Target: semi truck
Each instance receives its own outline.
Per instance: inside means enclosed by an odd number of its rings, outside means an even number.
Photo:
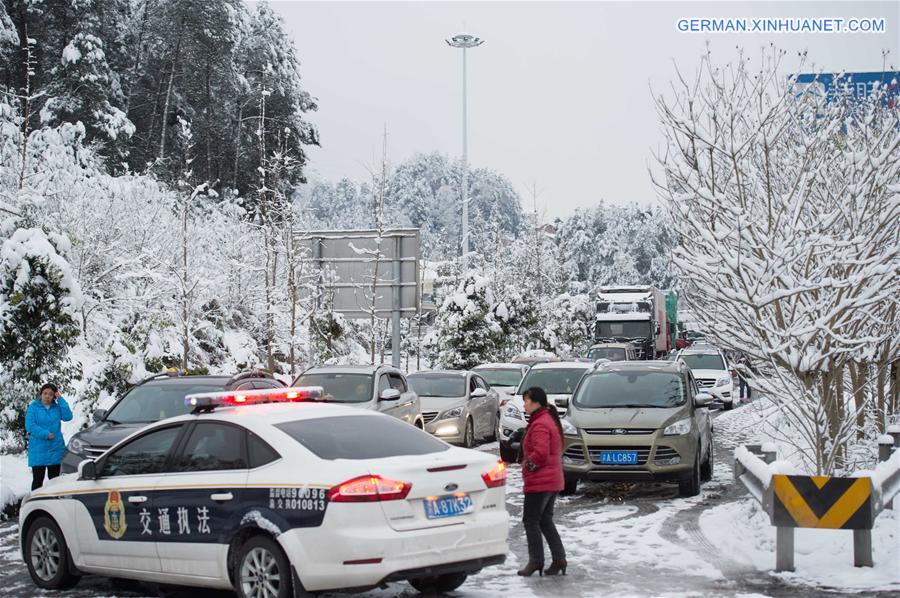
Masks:
[[[637,349],[639,359],[654,359],[666,356],[670,350],[669,329],[667,319],[667,304],[665,294],[655,287],[602,287],[597,294],[594,339],[596,343],[611,342],[631,342]]]

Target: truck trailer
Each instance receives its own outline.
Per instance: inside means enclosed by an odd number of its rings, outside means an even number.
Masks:
[[[665,357],[670,349],[668,333],[666,297],[662,291],[653,287],[604,287],[598,290],[594,339],[596,343],[609,342],[630,342],[638,348],[639,359],[652,359]]]

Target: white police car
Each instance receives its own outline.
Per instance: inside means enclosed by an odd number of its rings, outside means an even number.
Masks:
[[[210,393],[188,397],[196,412],[162,421],[131,435],[94,461],[81,462],[78,473],[58,477],[27,497],[20,511],[21,551],[35,585],[52,590],[73,585],[83,572],[171,584],[236,589],[239,595],[284,598],[323,590],[372,588],[390,581],[407,580],[418,590],[452,591],[482,567],[503,562],[507,551],[508,517],[505,506],[505,466],[490,455],[451,446],[390,416],[341,406],[312,403],[322,388],[286,388],[235,393]]]

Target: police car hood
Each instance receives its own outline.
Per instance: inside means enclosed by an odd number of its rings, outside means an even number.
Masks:
[[[155,422],[133,423],[113,423],[104,420],[78,433],[77,437],[84,442],[94,447],[101,448],[109,448],[133,433]]]
[[[568,417],[573,424],[580,428],[633,428],[658,429],[677,419],[679,415],[686,415],[684,406],[669,408],[658,408],[648,407],[644,408],[628,407],[600,408],[592,409],[576,408],[575,412],[570,412]]]

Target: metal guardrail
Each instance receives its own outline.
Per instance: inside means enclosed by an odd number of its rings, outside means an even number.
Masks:
[[[787,476],[774,473],[770,465],[776,461],[776,451],[764,450],[762,445],[748,445],[735,452],[735,477],[762,506],[776,529],[776,571],[794,571],[794,528],[803,527],[853,530],[854,567],[873,567],[871,528],[875,519],[885,509],[891,509],[894,498],[900,494],[900,425],[890,425],[887,434],[879,438],[879,465],[868,475],[855,478],[832,478],[817,476]],[[793,485],[805,481],[807,490],[817,488],[821,495],[816,497],[834,501],[833,507],[820,517],[806,503],[808,499]],[[826,520],[835,509],[844,511],[843,516]],[[836,485],[841,487],[841,496],[830,490]]]

